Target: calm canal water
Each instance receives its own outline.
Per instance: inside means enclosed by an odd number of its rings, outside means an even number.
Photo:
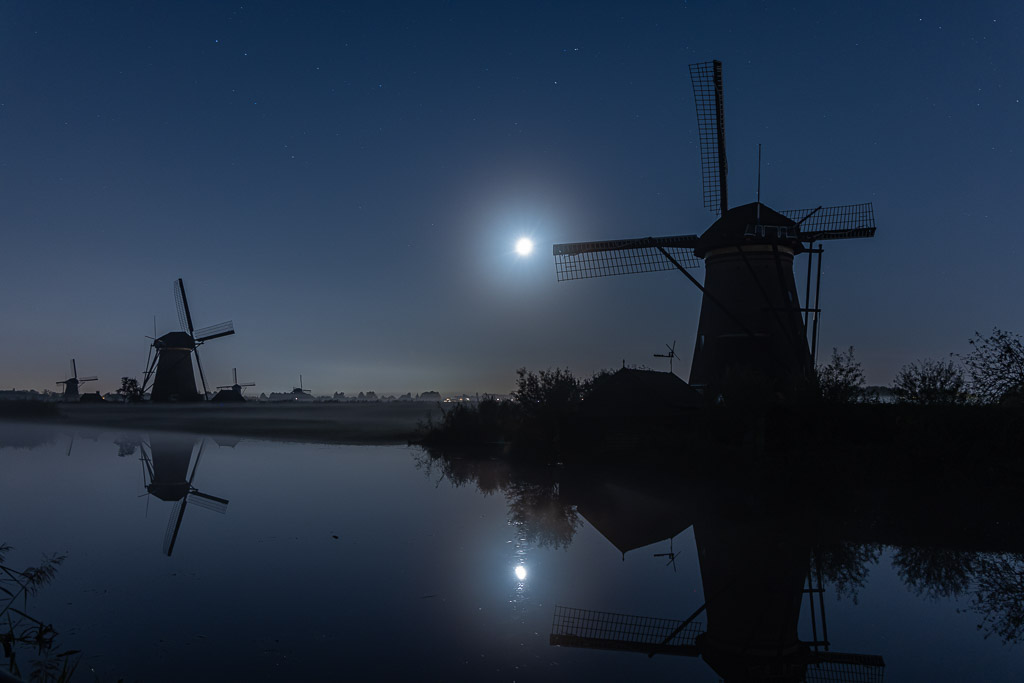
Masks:
[[[5,565],[19,569],[36,564],[44,553],[67,555],[53,580],[29,600],[27,613],[55,626],[58,650],[81,650],[77,680],[124,681],[239,680],[741,680],[837,680],[1024,681],[1024,561],[1006,548],[966,548],[934,534],[928,545],[886,543],[877,523],[848,524],[834,534],[811,512],[798,506],[771,513],[728,486],[633,472],[586,473],[557,468],[519,471],[499,462],[433,458],[415,448],[310,445],[152,433],[129,433],[0,423],[0,544],[9,544]],[[18,653],[24,676],[35,653],[23,647]]]

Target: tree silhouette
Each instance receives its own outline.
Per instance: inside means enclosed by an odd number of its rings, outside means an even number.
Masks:
[[[1024,340],[1019,335],[995,328],[989,337],[976,332],[974,338],[969,341],[974,350],[961,357],[971,377],[971,387],[975,394],[984,402],[995,403],[1014,397],[1022,397],[1024,393]]]
[[[925,359],[903,366],[890,388],[898,402],[925,405],[961,405],[967,402],[968,396],[963,370],[951,360],[945,362]]]

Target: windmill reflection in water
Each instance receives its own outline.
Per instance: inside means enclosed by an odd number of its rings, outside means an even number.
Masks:
[[[168,523],[163,546],[164,553],[169,556],[173,552],[187,507],[191,504],[223,514],[227,512],[228,500],[202,492],[195,485],[196,474],[206,442],[182,435],[170,434],[152,434],[148,450],[145,443],[140,444],[141,456],[147,493],[165,501],[174,503]]]
[[[881,656],[832,651],[828,636],[821,566],[812,550],[813,545],[798,519],[782,521],[761,516],[738,520],[724,510],[708,510],[668,493],[654,493],[645,486],[631,486],[620,483],[563,487],[563,492],[577,501],[577,512],[623,554],[671,538],[692,526],[705,602],[683,619],[671,619],[556,606],[549,643],[560,646],[699,657],[726,681],[882,681],[885,663]],[[806,603],[809,616],[810,640],[800,639],[799,622]],[[678,552],[670,551],[673,563]]]

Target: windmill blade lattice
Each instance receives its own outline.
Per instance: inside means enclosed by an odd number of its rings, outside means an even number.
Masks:
[[[728,207],[728,198],[726,177],[728,172],[725,147],[722,65],[719,60],[689,65],[697,115],[703,185],[703,197],[705,207],[717,215],[724,214]]]
[[[192,491],[188,496],[188,503],[222,514],[226,514],[229,501],[225,499],[214,496],[197,491]]]
[[[875,234],[876,228],[872,202],[859,204],[780,211],[782,214],[799,224],[799,235],[801,240],[810,241],[871,237]]]
[[[598,649],[695,656],[699,653],[695,643],[697,637],[705,630],[700,622],[687,623],[678,620],[604,612],[566,607],[556,605],[549,642],[553,645]]]
[[[172,554],[173,550],[183,517],[187,499],[183,499],[175,502],[172,509],[165,532],[163,546],[163,553],[169,556]]]
[[[701,260],[694,256],[693,247],[697,239],[696,235],[681,236],[557,244],[553,248],[557,280],[562,281],[617,275],[672,270],[677,268],[661,250],[663,249],[682,266],[689,268],[701,268]]]
[[[176,307],[180,326],[182,330],[187,331],[191,333],[191,331],[185,307],[183,286],[180,279],[173,282],[173,288]]]
[[[221,323],[205,327],[194,331],[195,342],[199,343],[216,338],[231,335],[235,333],[232,321],[226,321]]]

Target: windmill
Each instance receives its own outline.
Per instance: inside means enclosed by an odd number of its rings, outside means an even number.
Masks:
[[[294,387],[290,393],[289,396],[295,400],[311,400],[311,390],[307,390],[303,388],[303,378],[300,373],[300,380],[299,387]]]
[[[665,344],[668,351],[668,354],[653,354],[654,357],[663,358],[668,358],[670,363],[670,373],[674,372],[673,371],[673,361],[677,356],[675,351],[676,341],[674,340],[671,346]]]
[[[558,281],[677,269],[703,293],[689,382],[717,394],[728,374],[750,372],[768,377],[777,385],[813,370],[818,333],[822,247],[814,244],[827,240],[873,237],[876,227],[871,203],[782,211],[775,211],[759,201],[729,209],[721,61],[690,64],[699,131],[704,206],[720,217],[701,234],[559,244],[552,246]],[[804,306],[800,306],[794,267],[794,256],[809,254]],[[818,257],[814,305],[810,305],[812,263],[815,253]],[[703,264],[706,271],[703,284],[690,272]]]
[[[56,384],[64,384],[63,397],[63,401],[77,401],[80,397],[79,388],[82,383],[98,380],[98,376],[78,377],[75,359],[71,359],[71,377],[65,380],[56,382]]]
[[[182,280],[178,278],[173,285],[179,321],[184,331],[168,333],[153,340],[144,377],[143,394],[149,387],[152,402],[193,401],[206,400],[207,386],[198,353],[198,346],[213,339],[234,334],[233,323],[229,321],[197,330],[193,326],[191,314]],[[203,389],[202,396],[197,390],[191,360],[194,353]]]
[[[145,446],[140,444],[146,492],[164,501],[174,502],[164,538],[163,552],[168,556],[172,554],[182,523],[186,508],[192,504],[223,514],[227,512],[228,500],[201,492],[194,485],[196,473],[205,445],[205,441],[200,442],[190,474],[188,470],[195,447],[194,440],[174,435],[163,435],[150,439],[150,453],[146,452]]]
[[[244,401],[243,392],[245,387],[255,386],[255,382],[242,383],[240,384],[237,379],[237,369],[233,368],[233,385],[217,386],[218,392],[211,400],[221,402],[233,402]]]

